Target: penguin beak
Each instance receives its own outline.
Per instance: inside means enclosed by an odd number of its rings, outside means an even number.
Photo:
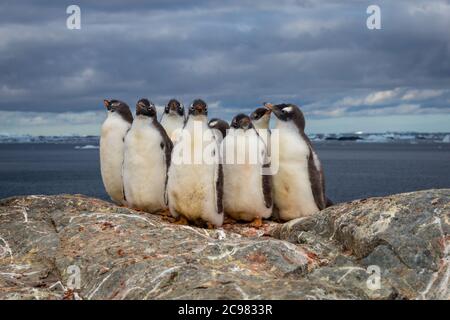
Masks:
[[[241,121],[241,128],[246,129],[248,129],[249,125],[250,127],[250,123],[249,119],[245,118]]]
[[[195,114],[198,115],[203,115],[207,112],[205,112],[205,108],[202,106],[196,106],[195,109]]]
[[[110,109],[111,111],[111,101],[106,99],[103,100],[105,108],[109,111]]]
[[[277,106],[271,106],[271,112],[273,112],[277,118],[280,118],[281,112],[281,108]]]
[[[136,111],[137,113],[140,112],[144,111],[146,107],[144,103],[140,101],[140,103],[139,101],[136,105]]]

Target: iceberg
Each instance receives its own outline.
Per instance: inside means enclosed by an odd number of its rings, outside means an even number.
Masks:
[[[370,143],[384,143],[389,142],[393,140],[393,137],[392,137],[388,135],[378,135],[372,134],[365,137],[361,140],[357,140],[357,142]]]
[[[450,143],[450,134],[447,134],[442,140],[443,143]]]
[[[99,149],[99,146],[95,145],[86,145],[82,146],[75,146],[75,149],[83,150],[90,149]]]

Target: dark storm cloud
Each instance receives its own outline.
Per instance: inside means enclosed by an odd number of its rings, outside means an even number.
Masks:
[[[366,28],[366,7],[374,1],[237,1],[159,1],[133,1],[79,1],[82,13],[82,30],[67,30],[65,8],[74,2],[36,1],[11,2],[0,4],[2,19],[0,23],[0,110],[19,111],[82,111],[100,108],[103,97],[121,98],[131,105],[145,95],[161,105],[174,96],[182,99],[187,104],[195,97],[203,97],[219,110],[231,115],[237,109],[249,110],[263,101],[289,101],[303,105],[307,113],[319,117],[413,113],[414,114],[449,112],[450,56],[450,5],[448,1],[377,1],[382,11],[382,30],[372,32]]]

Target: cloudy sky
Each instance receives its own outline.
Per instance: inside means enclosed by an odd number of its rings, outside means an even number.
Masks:
[[[1,1],[0,9],[0,133],[61,134],[97,134],[104,115],[102,101],[104,97],[122,99],[133,108],[139,98],[148,97],[158,105],[163,105],[172,97],[179,98],[186,105],[199,96],[209,102],[211,115],[229,119],[238,112],[249,112],[264,102],[290,102],[300,105],[307,117],[308,132],[395,131],[450,131],[450,0],[349,1],[329,0],[287,0],[277,1],[257,0],[205,1],[165,0],[147,1],[147,5],[137,1],[41,1]],[[81,7],[81,30],[69,30],[66,26],[66,7],[75,3]],[[366,27],[367,7],[376,3],[381,9],[381,30],[370,30]]]

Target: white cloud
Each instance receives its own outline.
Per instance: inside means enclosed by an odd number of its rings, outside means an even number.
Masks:
[[[294,38],[303,35],[311,35],[316,36],[322,32],[335,29],[339,27],[342,23],[338,20],[322,20],[304,19],[300,19],[295,21],[288,23],[282,26],[280,30],[282,36],[288,38]]]
[[[333,107],[341,108],[363,106],[380,106],[390,104],[404,104],[404,101],[412,102],[417,101],[422,101],[442,96],[450,91],[449,90],[427,89],[414,89],[396,88],[391,90],[377,91],[373,92],[361,97],[356,96],[351,96],[345,97],[333,103]]]
[[[427,89],[423,90],[410,90],[406,91],[401,99],[404,100],[423,100],[438,97],[444,94],[446,90],[438,90]]]
[[[26,95],[26,90],[18,88],[11,88],[11,87],[7,85],[3,85],[0,89],[0,98],[10,97],[14,97],[23,96],[25,93]]]
[[[378,91],[370,93],[363,97],[346,97],[334,103],[335,106],[345,107],[362,106],[371,106],[380,104],[388,102],[398,97],[401,92],[401,88],[397,88],[390,90]]]

